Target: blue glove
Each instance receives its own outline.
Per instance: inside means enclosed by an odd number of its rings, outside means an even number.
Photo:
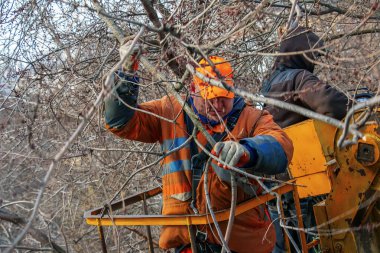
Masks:
[[[135,111],[124,104],[125,103],[134,108],[137,106],[137,102],[139,87],[137,83],[139,82],[139,78],[136,76],[130,77],[132,76],[125,75],[123,72],[119,71],[113,74],[116,81],[117,88],[115,92],[117,94],[113,94],[105,100],[105,117],[106,123],[109,127],[114,128],[120,128],[123,126],[132,118]],[[119,100],[119,98],[123,100],[123,102]]]

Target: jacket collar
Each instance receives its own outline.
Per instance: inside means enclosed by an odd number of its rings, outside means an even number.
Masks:
[[[214,127],[220,124],[221,122],[208,119],[207,116],[203,115],[199,113],[194,105],[192,97],[190,97],[188,101],[192,108],[194,112],[199,118],[204,125],[209,125],[212,127]],[[238,96],[235,96],[234,101],[233,107],[231,111],[226,115],[223,117],[223,121],[228,120],[228,118],[232,115],[233,115],[238,111],[242,110],[245,104],[244,99]]]

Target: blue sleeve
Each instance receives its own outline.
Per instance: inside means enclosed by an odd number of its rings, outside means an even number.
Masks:
[[[267,135],[261,135],[250,138],[247,138],[240,140],[240,144],[242,144],[250,153],[250,160],[244,167],[249,171],[262,173],[272,175],[285,172],[287,167],[288,161],[287,157],[282,147],[278,141],[274,137]]]
[[[105,99],[105,120],[107,125],[112,128],[120,128],[123,126],[133,117],[135,110],[129,108],[120,101],[115,94],[111,94],[108,98]],[[140,79],[136,76],[129,76],[119,71],[114,74],[118,76],[119,80],[117,83],[118,86],[115,92],[124,102],[132,107],[136,108],[139,88],[138,83]]]

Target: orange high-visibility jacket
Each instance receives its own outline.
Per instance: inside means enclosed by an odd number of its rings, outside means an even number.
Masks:
[[[150,143],[159,142],[164,152],[167,152],[182,145],[189,136],[185,123],[185,117],[182,110],[183,106],[173,97],[167,96],[160,99],[140,104],[137,108],[160,116],[161,118],[136,110],[126,124],[122,126],[114,127],[107,125],[108,129],[115,134],[126,139]],[[247,105],[243,110],[232,132],[224,140],[241,140],[245,138],[249,140],[261,139],[264,152],[257,147],[258,159],[257,165],[266,164],[265,160],[276,164],[277,159],[285,159],[285,167],[291,159],[293,150],[292,142],[279,126],[273,122],[272,116],[268,112],[259,110]],[[183,214],[194,214],[190,206],[192,181],[190,144],[164,158],[162,163],[163,201],[162,213],[166,215]],[[265,205],[236,216],[229,244],[231,250],[237,252],[271,252],[275,241],[275,234],[265,213]],[[229,183],[222,180],[211,170],[208,176],[208,185],[212,206],[214,211],[230,208],[231,192]],[[161,248],[167,249],[190,243],[188,228],[184,226],[163,226],[161,233],[159,244]],[[204,178],[202,177],[197,189],[196,206],[200,213],[206,213],[206,203],[204,191]],[[215,229],[210,230],[213,226],[197,226],[198,230],[207,232],[207,240],[211,243],[220,244],[217,238]],[[238,186],[238,203],[253,197]],[[224,132],[224,128],[221,124],[211,128],[205,126],[209,133]],[[249,188],[253,189],[258,195],[262,192],[257,182],[251,182],[252,184]],[[206,144],[205,138],[200,132],[197,137],[201,143]],[[227,222],[220,222],[220,226],[223,232],[226,230]],[[260,168],[260,171],[265,172],[265,168]],[[214,162],[211,166],[217,166]],[[286,168],[281,168],[282,172]]]

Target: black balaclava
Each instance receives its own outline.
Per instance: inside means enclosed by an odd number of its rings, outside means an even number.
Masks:
[[[319,48],[323,46],[323,41],[315,34],[307,29],[303,27],[297,27],[297,28],[289,32],[280,45],[280,53],[298,52],[308,50],[313,48],[315,49]],[[314,64],[307,59],[303,54],[295,54],[297,55],[282,56],[278,56],[275,61],[274,68],[279,68],[282,66],[289,68],[296,69],[305,69],[311,72],[315,71],[314,70]],[[305,53],[310,59],[315,60],[318,56],[318,52],[317,51],[313,52]]]

